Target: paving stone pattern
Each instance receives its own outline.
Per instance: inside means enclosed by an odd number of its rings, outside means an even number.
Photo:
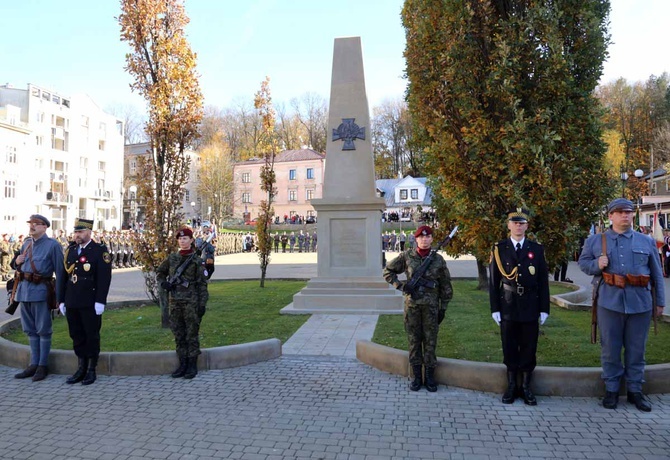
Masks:
[[[163,376],[120,377],[101,376],[93,386],[65,385],[65,376],[53,375],[38,383],[13,379],[16,369],[0,366],[2,393],[0,401],[0,459],[224,459],[270,460],[275,459],[496,459],[505,458],[670,459],[670,395],[652,395],[653,412],[643,414],[624,402],[615,412],[601,408],[596,398],[538,397],[538,407],[528,407],[518,400],[514,405],[501,405],[498,395],[440,386],[437,393],[407,391],[408,380],[378,371],[350,358],[330,357],[283,356],[277,359],[240,368],[203,372],[191,381]]]

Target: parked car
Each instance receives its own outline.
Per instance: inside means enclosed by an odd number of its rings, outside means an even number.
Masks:
[[[305,223],[308,224],[313,224],[317,222],[317,220],[315,216],[307,216],[305,220]]]

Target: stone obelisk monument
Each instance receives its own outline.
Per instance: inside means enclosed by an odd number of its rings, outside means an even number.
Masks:
[[[376,195],[368,102],[366,94],[361,42],[361,37],[335,38],[334,49],[323,194],[323,198],[311,200],[317,214],[317,230],[319,236],[317,278],[310,280],[305,288],[293,297],[293,303],[283,309],[281,313],[349,313],[354,314],[403,313],[403,296],[382,279],[381,213],[385,207],[384,200]]]

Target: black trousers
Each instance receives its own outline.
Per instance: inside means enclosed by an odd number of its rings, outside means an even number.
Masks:
[[[504,363],[509,371],[532,372],[536,366],[536,354],[539,329],[538,321],[526,322],[519,322],[502,320],[501,323],[501,334]]]
[[[100,351],[100,335],[102,315],[97,315],[94,308],[67,308],[66,314],[69,330],[69,334],[73,342],[73,348],[76,355],[80,358],[98,358]]]

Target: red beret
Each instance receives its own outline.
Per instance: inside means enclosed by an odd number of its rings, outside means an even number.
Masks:
[[[192,238],[193,238],[193,232],[190,228],[186,227],[185,227],[181,229],[180,229],[176,236],[176,238],[182,237],[185,236]]]
[[[434,234],[432,228],[426,225],[422,225],[424,226],[420,226],[415,232],[413,236],[418,237],[422,235],[426,236]]]

